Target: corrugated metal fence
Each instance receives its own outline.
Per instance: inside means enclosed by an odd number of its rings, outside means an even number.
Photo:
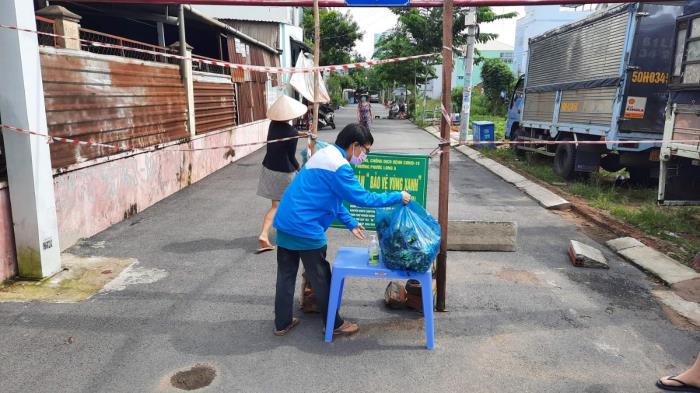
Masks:
[[[196,73],[194,83],[196,133],[201,134],[233,126],[237,124],[237,115],[235,87],[228,76],[223,78],[218,77],[208,76],[203,73]]]
[[[113,57],[107,57],[86,53],[64,52],[56,50],[42,49],[41,58],[49,135],[112,144],[122,144],[140,148],[175,140],[189,136],[186,125],[186,104],[185,91],[178,66],[150,63]],[[116,153],[112,149],[57,143],[50,145],[53,168],[57,168]]]

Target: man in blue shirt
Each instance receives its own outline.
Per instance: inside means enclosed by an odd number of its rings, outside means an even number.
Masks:
[[[365,236],[362,227],[349,213],[343,205],[343,200],[360,207],[385,207],[409,202],[412,198],[408,192],[373,193],[365,190],[354,175],[351,165],[359,165],[365,160],[374,140],[369,130],[357,123],[346,126],[338,135],[335,144],[322,149],[313,155],[282,196],[274,223],[277,233],[277,278],[275,304],[275,335],[283,336],[300,322],[293,315],[293,301],[295,284],[300,258],[303,264],[315,298],[325,321],[327,312],[331,277],[330,265],[326,259],[327,241],[325,233],[336,218],[350,230],[356,238],[363,240]],[[353,334],[359,330],[359,325],[345,321],[337,315],[333,334]]]

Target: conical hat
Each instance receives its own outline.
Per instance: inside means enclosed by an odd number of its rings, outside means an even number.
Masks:
[[[267,111],[267,116],[270,120],[279,121],[288,121],[299,117],[307,112],[307,107],[298,101],[291,98],[285,95],[282,95],[275,101]]]

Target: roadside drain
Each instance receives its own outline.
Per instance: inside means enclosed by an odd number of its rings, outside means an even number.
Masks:
[[[210,385],[216,377],[216,371],[212,366],[197,364],[189,370],[176,372],[171,378],[170,381],[172,386],[178,389],[187,391],[200,389]]]

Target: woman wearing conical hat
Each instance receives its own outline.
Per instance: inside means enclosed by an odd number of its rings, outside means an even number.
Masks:
[[[258,238],[259,246],[258,253],[274,250],[274,246],[269,239],[269,233],[282,195],[291,182],[296,172],[301,169],[296,157],[297,139],[268,144],[266,154],[262,164],[262,169],[258,186],[257,195],[271,200],[271,207],[265,215],[263,221],[262,230]],[[307,113],[307,107],[299,102],[287,96],[280,96],[267,111],[267,117],[271,120],[268,131],[267,141],[298,136],[296,129],[289,122]]]

